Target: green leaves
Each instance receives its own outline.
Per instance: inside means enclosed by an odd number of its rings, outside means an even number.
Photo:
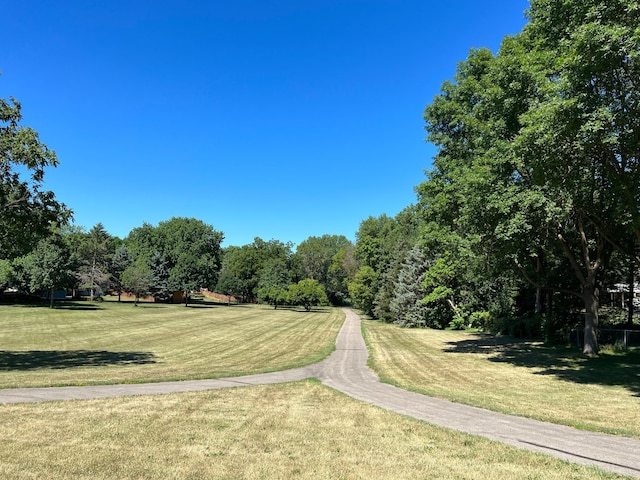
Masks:
[[[597,291],[613,246],[631,255],[629,236],[640,242],[640,27],[640,6],[632,0],[532,0],[528,23],[520,34],[506,38],[495,57],[485,50],[472,50],[466,60],[460,63],[453,81],[444,83],[441,92],[425,110],[427,138],[438,147],[433,169],[417,190],[427,226],[422,233],[430,265],[425,276],[426,300],[430,305],[447,300],[454,310],[469,305],[470,291],[491,283],[491,278],[509,269],[538,289],[536,309],[541,310],[541,287],[579,296],[584,302],[589,322],[597,324]],[[591,348],[597,349],[594,338],[590,338]]]
[[[155,254],[159,254],[165,262],[165,267],[169,271],[168,288],[172,291],[188,291],[201,288],[208,288],[213,289],[217,281],[221,260],[221,251],[220,244],[223,238],[223,234],[200,220],[193,218],[175,217],[167,221],[160,222],[157,227],[147,224],[133,230],[126,239],[126,243],[136,260],[143,258],[148,263]]]
[[[370,316],[373,314],[374,302],[376,292],[377,274],[369,265],[363,265],[357,272],[354,279],[349,284],[348,288],[351,298],[356,306]]]
[[[74,276],[74,271],[70,253],[62,239],[54,235],[46,239],[40,240],[34,250],[27,255],[17,260],[16,265],[21,274],[23,284],[27,284],[32,292],[36,292],[40,290],[51,291],[57,288],[65,288],[71,283]]]
[[[53,193],[42,189],[45,167],[54,167],[59,163],[56,154],[40,141],[38,134],[35,130],[19,125],[22,119],[20,102],[11,97],[8,101],[0,98],[0,256],[5,259],[12,259],[25,254],[35,248],[38,240],[47,236],[50,227],[65,224],[72,214],[63,204],[55,200]],[[25,179],[20,174],[25,168],[29,177]]]
[[[297,283],[290,286],[288,293],[288,299],[291,304],[296,305],[303,305],[306,310],[310,311],[312,306],[326,304],[328,304],[328,299],[325,290],[319,282],[313,279],[304,279]]]

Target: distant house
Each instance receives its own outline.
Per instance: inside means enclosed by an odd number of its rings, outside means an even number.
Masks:
[[[617,305],[623,308],[627,308],[629,295],[629,285],[626,283],[617,283],[610,287],[606,292],[610,294],[610,298],[613,305]],[[634,309],[640,308],[640,284],[636,283],[631,294],[633,298]]]

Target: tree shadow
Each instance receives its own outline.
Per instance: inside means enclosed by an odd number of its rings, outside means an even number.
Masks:
[[[100,304],[88,303],[64,302],[54,302],[54,309],[74,310],[85,311],[90,311],[101,310],[104,308],[99,305]]]
[[[587,357],[575,348],[550,346],[538,341],[528,341],[510,337],[475,334],[471,338],[455,342],[448,342],[449,347],[443,350],[448,353],[460,353],[485,355],[488,361],[511,364],[518,367],[539,369],[534,374],[541,375],[550,375],[562,380],[579,384],[594,384],[624,387],[632,391],[634,396],[640,397],[640,350],[630,350],[622,354],[604,352],[597,357]]]
[[[168,308],[170,307],[166,304],[159,304],[147,302],[139,302],[136,306],[135,302],[128,302],[132,305],[139,308]]]
[[[57,350],[45,351],[36,350],[32,351],[0,351],[0,371],[29,370],[44,368],[59,369],[82,367],[117,366],[151,364],[156,363],[155,355],[150,352],[120,352],[85,350],[79,350],[61,351]]]
[[[62,301],[54,301],[53,309],[66,310],[89,311],[102,310],[103,308],[98,304],[94,303]],[[50,304],[49,301],[43,301],[23,302],[14,301],[10,302],[2,302],[2,304],[11,307],[34,308],[50,308]]]

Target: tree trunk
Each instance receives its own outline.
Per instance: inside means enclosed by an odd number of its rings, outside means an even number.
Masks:
[[[53,287],[51,287],[50,292],[50,308],[53,308],[54,300],[54,291]]]
[[[633,303],[635,292],[635,261],[632,255],[629,260],[629,268],[627,282],[628,280],[628,294],[627,305],[628,309],[627,324],[628,328],[633,328],[633,321],[634,307]]]
[[[535,301],[535,314],[539,315],[543,313],[543,290],[541,286],[537,284],[536,288]],[[541,258],[542,254],[539,252],[537,256],[536,269],[539,277],[543,274],[543,264]]]
[[[598,354],[599,349],[597,337],[598,321],[598,293],[596,287],[585,287],[582,297],[585,304],[585,316],[584,337],[583,354],[588,355],[594,355]]]
[[[185,303],[185,307],[188,307],[188,293],[189,292],[185,291],[184,299]]]
[[[542,288],[538,287],[536,287],[535,302],[535,314],[540,315],[538,314],[542,314],[543,310],[543,292]]]

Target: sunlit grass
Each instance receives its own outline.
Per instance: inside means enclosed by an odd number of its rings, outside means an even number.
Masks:
[[[249,478],[273,479],[294,478],[325,479],[538,479],[622,478],[617,476],[465,434],[433,426],[356,401],[312,381],[292,384],[211,391],[199,393],[133,397],[101,400],[12,405],[0,407],[0,478],[23,479],[43,478],[52,479],[226,479]]]
[[[49,309],[44,307],[12,305],[0,305],[0,388],[15,387],[137,382],[186,379],[215,378],[286,369],[319,361],[334,349],[335,339],[344,319],[342,310],[329,308],[308,312],[259,306],[196,305],[189,309],[183,305],[145,304],[135,307],[131,303],[101,302],[80,302],[64,308]]]
[[[640,357],[639,353],[602,355],[598,358],[585,358],[578,349],[548,347],[539,342],[528,342],[507,338],[461,332],[423,329],[405,329],[375,321],[364,321],[363,327],[370,352],[370,363],[384,381],[433,396],[497,411],[592,430],[640,438]]]

